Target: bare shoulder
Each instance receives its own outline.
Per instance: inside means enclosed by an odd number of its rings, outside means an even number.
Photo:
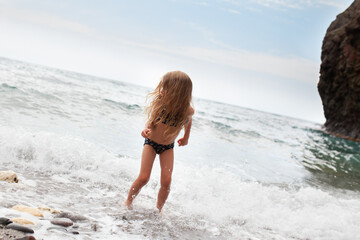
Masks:
[[[188,111],[188,116],[190,116],[194,115],[194,111],[195,112],[193,108],[194,107],[189,106]]]

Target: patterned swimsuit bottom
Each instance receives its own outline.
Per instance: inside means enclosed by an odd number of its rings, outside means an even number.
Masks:
[[[155,150],[156,154],[160,154],[167,150],[174,148],[174,143],[168,144],[170,145],[165,145],[159,144],[154,141],[150,140],[152,139],[146,138],[145,141],[144,145],[149,145]]]

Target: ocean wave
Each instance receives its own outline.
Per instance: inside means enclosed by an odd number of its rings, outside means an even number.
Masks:
[[[1,84],[1,87],[9,89],[17,89],[17,87],[9,85],[5,83]]]
[[[307,140],[303,142],[304,149],[302,154],[298,157],[298,161],[307,169],[312,173],[312,178],[310,182],[317,183],[325,183],[335,187],[356,190],[360,191],[360,146],[358,143],[346,139],[342,139],[328,134],[321,130],[315,129],[307,129],[306,131],[310,133]]]
[[[142,111],[142,107],[136,104],[130,104],[123,102],[121,102],[105,98],[103,101],[113,106],[115,106],[128,113],[129,112],[131,112],[137,114],[141,112]]]
[[[107,182],[112,181],[120,175],[126,175],[127,171],[122,172],[122,158],[120,159],[106,151],[97,147],[87,141],[69,136],[60,136],[56,134],[48,132],[30,132],[21,128],[13,128],[0,126],[0,155],[3,166],[11,167],[14,163],[14,167],[23,171],[40,172],[51,174],[65,174],[74,177],[97,180],[99,179],[99,172],[93,173],[101,168],[100,173],[108,172],[101,179]]]
[[[180,166],[181,178],[178,182],[172,194],[174,194],[171,202],[176,206],[182,206],[175,210],[178,215],[188,215],[189,213],[197,219],[206,219],[208,226],[214,226],[219,235],[231,238],[235,238],[284,239],[305,239],[309,238],[326,239],[346,239],[356,235],[356,224],[352,224],[346,221],[353,218],[359,219],[360,216],[352,211],[360,207],[360,203],[355,200],[359,198],[358,193],[354,199],[346,197],[342,198],[325,191],[316,188],[303,186],[295,187],[287,184],[286,188],[273,185],[268,185],[250,181],[245,181],[233,174],[221,168],[208,168],[204,167],[196,169]],[[338,220],[348,223],[345,225],[339,224]],[[332,232],[326,231],[330,227]]]

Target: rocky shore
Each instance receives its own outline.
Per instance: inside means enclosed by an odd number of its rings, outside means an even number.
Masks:
[[[355,0],[350,7],[336,17],[336,19],[330,24],[323,41],[321,59],[320,80],[318,84],[318,90],[322,100],[325,118],[326,118],[325,127],[327,131],[341,137],[347,138],[353,140],[360,141],[360,48],[360,0]]]
[[[43,207],[37,209],[28,206],[16,205],[11,209],[30,214],[39,218],[36,224],[30,220],[25,218],[14,218],[10,219],[5,216],[0,218],[0,240],[15,239],[36,239],[33,235],[35,232],[32,227],[33,226],[38,225],[37,228],[40,228],[44,226],[48,226],[50,222],[52,226],[46,228],[46,230],[51,232],[52,231],[62,232],[70,234],[80,234],[78,230],[79,226],[74,224],[75,223],[81,221],[88,221],[84,216],[66,212],[60,212],[49,208]],[[43,214],[43,211],[48,211],[48,213]],[[52,215],[50,217],[49,213]]]
[[[23,205],[12,205],[14,206],[4,207],[7,209],[1,209],[2,214],[0,216],[0,240],[8,240],[13,239],[20,240],[24,240],[47,239],[43,237],[44,231],[48,237],[52,233],[62,234],[66,240],[66,235],[76,235],[84,232],[88,235],[90,231],[95,231],[99,228],[96,223],[89,220],[84,216],[75,213],[57,210],[46,206],[35,207]],[[11,171],[0,171],[0,181],[18,185],[19,179],[15,172]],[[41,232],[41,234],[36,234],[37,230]],[[8,214],[3,214],[5,212]]]

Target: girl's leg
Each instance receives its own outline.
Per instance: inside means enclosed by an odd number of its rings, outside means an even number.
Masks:
[[[159,212],[161,212],[163,206],[167,198],[170,191],[171,178],[173,169],[174,153],[173,149],[169,149],[164,152],[159,156],[160,160],[161,172],[161,187],[158,194],[157,209],[158,207]]]
[[[150,177],[153,164],[154,160],[156,156],[155,150],[149,145],[144,145],[142,156],[141,166],[139,175],[130,188],[127,200],[123,204],[129,207],[130,207],[134,199],[140,191],[143,186],[147,183]]]

